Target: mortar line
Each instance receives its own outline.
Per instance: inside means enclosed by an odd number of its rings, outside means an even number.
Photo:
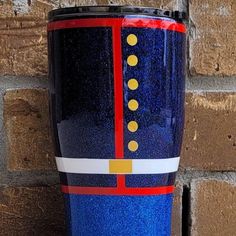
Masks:
[[[13,172],[9,172],[1,173],[0,178],[1,179],[0,186],[6,186],[4,187],[11,186],[33,186],[31,185],[38,186],[46,185],[59,184],[60,183],[59,179],[59,175],[57,171],[50,171],[46,172],[40,171],[26,171],[24,172],[20,171],[17,171]]]
[[[3,97],[5,92],[4,90],[0,88],[0,133],[1,131],[0,140],[0,172],[4,172],[6,168],[6,143],[5,141],[6,135],[4,127],[3,114]]]
[[[176,180],[180,182],[183,186],[185,184],[186,185],[191,182],[198,180],[213,180],[224,181],[232,184],[236,184],[236,170],[228,171],[213,171],[195,170],[183,170],[185,171],[180,170],[177,175],[177,176]]]
[[[190,188],[190,184],[186,185],[183,185],[182,203],[182,236],[190,236],[191,224],[191,198],[190,193],[191,195]]]
[[[197,77],[193,78],[194,77],[190,77],[186,79],[186,91],[202,91],[221,92],[235,92],[236,90],[236,77],[218,78]]]
[[[189,92],[193,92],[197,91],[202,92],[236,92],[236,78],[235,76],[227,77],[211,77],[197,76],[195,77],[187,77],[186,80],[186,91]],[[8,76],[0,76],[0,88],[3,89],[7,90],[11,89],[44,88],[42,89],[48,88],[49,84],[47,77],[42,77]]]
[[[12,76],[0,76],[0,88],[5,89],[12,89],[31,88],[48,88],[48,81],[47,77],[30,77]]]

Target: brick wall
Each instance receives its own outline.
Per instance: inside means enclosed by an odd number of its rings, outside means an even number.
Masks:
[[[0,122],[1,129],[0,142],[0,235],[64,235],[63,204],[58,185],[59,181],[55,167],[53,150],[48,120],[47,65],[46,23],[47,11],[59,6],[70,6],[76,4],[130,4],[185,10],[189,13],[188,62],[188,76],[187,80],[185,136],[182,151],[181,166],[178,177],[173,216],[173,235],[228,236],[236,235],[236,100],[236,0],[193,0],[189,1],[147,0],[85,0],[81,1],[51,0],[2,0],[0,4]]]

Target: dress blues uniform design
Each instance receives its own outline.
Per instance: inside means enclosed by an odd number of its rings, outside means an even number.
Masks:
[[[136,235],[165,236],[170,235],[172,196],[174,188],[175,175],[178,168],[183,126],[184,112],[183,107],[184,103],[185,27],[181,22],[180,13],[164,12],[157,9],[145,8],[117,7],[80,7],[54,10],[49,15],[48,33],[49,47],[49,65],[51,104],[56,151],[56,161],[60,175],[62,192],[64,192],[67,213],[68,231],[69,235]]]

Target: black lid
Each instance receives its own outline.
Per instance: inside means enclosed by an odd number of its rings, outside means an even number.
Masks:
[[[96,14],[120,14],[125,15],[129,14],[155,16],[165,17],[173,19],[177,21],[182,22],[185,18],[186,20],[186,14],[185,12],[175,11],[163,10],[155,8],[149,7],[134,6],[118,5],[102,5],[98,6],[82,6],[56,9],[49,12],[48,17],[49,21],[60,20],[62,20],[74,17],[89,14],[87,15]]]

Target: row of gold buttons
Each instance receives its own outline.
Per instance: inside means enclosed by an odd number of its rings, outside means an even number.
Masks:
[[[128,88],[131,90],[135,90],[137,89],[139,85],[138,81],[134,78],[130,78],[128,82]],[[127,42],[130,46],[134,46],[136,45],[138,41],[137,36],[133,34],[129,34],[127,38]],[[136,66],[138,63],[138,59],[136,55],[129,55],[127,59],[127,62],[129,66]],[[138,109],[139,105],[138,101],[135,99],[131,99],[128,103],[128,107],[131,111],[135,111]],[[135,121],[131,121],[128,123],[128,127],[127,127],[130,132],[136,132],[138,129],[138,123]],[[134,152],[138,149],[138,145],[137,141],[134,140],[130,140],[128,144],[128,149],[133,152]]]

